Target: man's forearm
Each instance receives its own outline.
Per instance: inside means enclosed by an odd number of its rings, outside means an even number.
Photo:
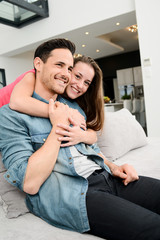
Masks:
[[[112,170],[112,167],[113,169],[116,165],[107,159],[105,158],[103,154],[99,153],[99,157],[100,156],[104,159],[104,163]]]
[[[26,174],[24,181],[23,190],[28,193],[31,194],[36,194],[39,190],[39,189],[46,179],[48,178],[52,171],[56,162],[60,147],[61,142],[57,139],[60,135],[55,131],[59,129],[58,128],[57,124],[60,123],[67,124],[69,125],[70,123],[68,119],[69,113],[69,108],[68,106],[58,102],[54,103],[53,99],[50,99],[49,104],[49,113],[50,121],[52,125],[52,129],[45,142],[43,146],[38,150],[29,158],[27,167]],[[67,113],[63,117],[64,112]]]
[[[56,162],[61,142],[57,140],[57,139],[59,135],[55,133],[56,126],[53,126],[53,127],[45,142],[43,146],[38,150],[29,158],[23,188],[24,191],[30,194],[36,194],[39,190],[39,189],[46,179],[48,178],[52,171]]]

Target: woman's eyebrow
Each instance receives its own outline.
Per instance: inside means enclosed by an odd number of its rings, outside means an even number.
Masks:
[[[82,77],[83,77],[83,74],[80,72],[77,73]],[[92,81],[89,79],[85,79],[91,83]]]
[[[83,77],[83,74],[80,72],[77,73],[82,77]]]

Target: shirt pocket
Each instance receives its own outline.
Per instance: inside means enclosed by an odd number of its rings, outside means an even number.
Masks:
[[[39,149],[43,145],[47,138],[49,133],[46,133],[42,134],[36,134],[31,136],[31,140],[33,148],[35,151]]]

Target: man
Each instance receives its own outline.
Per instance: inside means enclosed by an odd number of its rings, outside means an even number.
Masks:
[[[74,147],[60,148],[60,143],[56,132],[58,123],[70,125],[69,118],[70,114],[69,107],[78,109],[81,114],[84,114],[76,103],[65,100],[57,95],[63,93],[66,86],[70,79],[73,63],[74,44],[69,41],[62,39],[53,39],[39,46],[35,53],[34,64],[36,71],[36,80],[35,91],[33,97],[44,102],[49,102],[49,119],[33,117],[10,110],[7,105],[0,109],[0,148],[2,152],[3,161],[7,170],[5,177],[10,183],[27,193],[27,205],[31,212],[42,218],[47,222],[55,226],[80,232],[86,232],[90,230],[91,233],[109,239],[131,239],[132,234],[140,239],[147,239],[146,236],[152,236],[152,239],[159,239],[160,235],[159,224],[160,226],[159,208],[154,209],[160,196],[157,196],[151,209],[158,213],[158,214],[149,211],[127,201],[122,198],[132,198],[139,189],[140,195],[137,204],[142,205],[144,204],[139,202],[145,198],[141,196],[141,191],[146,182],[142,180],[125,187],[119,178],[114,178],[110,173],[110,168],[113,174],[122,178],[127,175],[130,182],[137,178],[133,169],[127,166],[117,167],[105,159],[105,165],[102,156],[98,155],[100,150],[96,145],[88,146],[82,143],[78,144]],[[75,167],[75,159],[85,162],[89,160],[91,165],[95,170],[86,178],[77,174]],[[150,184],[149,191],[156,185],[155,190],[151,193],[160,192],[160,187],[159,181],[153,184],[148,180]],[[152,230],[144,234],[145,228],[149,225]],[[133,212],[136,219],[132,225]],[[123,220],[124,227],[120,224]],[[58,102],[54,103],[57,98]]]

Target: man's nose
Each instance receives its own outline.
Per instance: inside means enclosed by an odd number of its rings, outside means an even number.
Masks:
[[[72,78],[71,77],[71,72],[67,69],[65,67],[65,70],[64,68],[62,72],[63,78],[68,79]]]

